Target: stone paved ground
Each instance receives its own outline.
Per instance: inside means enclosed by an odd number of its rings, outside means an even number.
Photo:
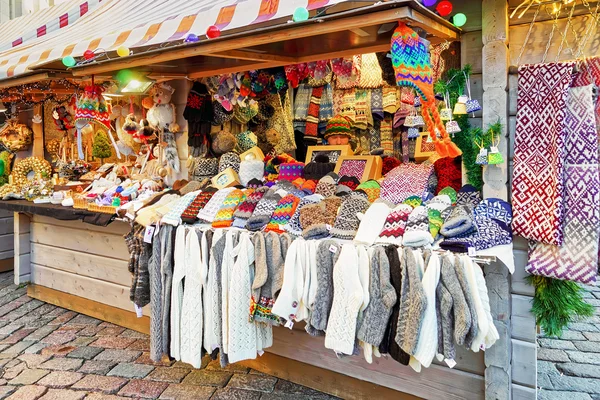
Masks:
[[[204,359],[203,368],[198,370],[187,364],[179,362],[153,363],[149,358],[149,336],[29,298],[26,294],[26,288],[12,285],[13,273],[2,273],[0,277],[0,399],[21,400],[113,400],[130,398],[165,399],[273,400],[278,399],[303,400],[328,400],[336,398],[311,389],[236,365],[223,369],[209,359]]]
[[[579,322],[571,324],[560,339],[551,337],[538,337],[538,400],[600,400],[600,287],[589,287],[586,296],[586,301],[593,305],[596,310],[595,315]]]

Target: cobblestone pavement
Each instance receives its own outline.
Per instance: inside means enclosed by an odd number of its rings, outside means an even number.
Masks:
[[[328,400],[336,398],[311,389],[239,366],[234,365],[222,369],[208,358],[204,360],[202,369],[195,369],[190,365],[179,362],[152,363],[149,358],[149,339],[146,335],[29,298],[26,294],[26,288],[14,286],[12,273],[1,273],[0,278],[0,399],[21,400],[117,400],[131,397],[153,399],[203,399],[270,400],[279,399],[302,400]]]
[[[586,301],[593,305],[596,310],[595,315],[579,322],[571,324],[560,339],[553,337],[538,337],[538,400],[600,400],[600,287],[589,287],[586,296]]]

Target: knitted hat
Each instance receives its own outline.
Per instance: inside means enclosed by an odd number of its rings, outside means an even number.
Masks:
[[[292,217],[300,201],[299,197],[292,193],[289,193],[279,201],[274,211],[271,216],[270,222],[266,227],[265,231],[274,231],[278,233],[284,233],[283,227],[287,224]]]
[[[222,172],[228,168],[232,168],[234,170],[239,173],[241,160],[238,154],[233,152],[228,152],[224,154],[219,158],[219,166],[218,173]]]
[[[489,198],[482,201],[475,207],[474,211],[474,215],[476,219],[480,217],[484,217],[497,220],[502,222],[510,226],[512,219],[512,210],[510,204],[500,199],[494,198]]]
[[[224,188],[217,191],[199,212],[197,217],[200,220],[210,223],[214,221],[215,216],[219,210],[225,199],[235,188]]]
[[[369,202],[372,203],[379,198],[381,188],[379,183],[375,180],[369,180],[360,184],[356,189],[357,191],[360,190],[364,191],[367,194]]]
[[[231,111],[227,111],[218,101],[213,101],[213,118],[212,125],[219,126],[224,124],[229,121],[233,118],[233,114]]]
[[[280,165],[279,169],[279,173],[278,180],[286,180],[291,182],[295,180],[304,176],[304,163],[295,162],[293,163],[284,163]]]
[[[450,187],[457,191],[460,190],[462,183],[462,161],[460,157],[452,158],[447,157],[435,161],[434,166],[435,174],[439,180],[435,192],[437,195],[443,188]]]
[[[301,211],[304,207],[309,205],[318,203],[322,200],[322,196],[318,195],[309,195],[301,199],[293,215],[288,224],[284,226],[284,230],[289,233],[296,236],[302,236],[302,228],[300,220],[300,215]]]
[[[217,133],[213,135],[212,142],[212,149],[215,154],[224,154],[233,151],[236,145],[236,139],[234,135],[230,132],[226,130],[222,130]]]
[[[252,193],[247,196],[245,201],[239,204],[233,215],[234,219],[232,226],[239,228],[245,228],[248,220],[252,215],[256,207],[265,194],[269,189],[265,186],[264,186],[257,189]]]
[[[189,224],[192,224],[196,222],[198,213],[206,204],[212,197],[217,190],[214,188],[207,188],[198,194],[188,207],[184,211],[181,216],[182,222]]]
[[[286,154],[282,154],[269,159],[265,158],[265,175],[268,181],[277,181],[281,164],[286,163],[290,163],[296,161],[292,157]]]
[[[194,166],[192,175],[195,180],[201,180],[206,178],[210,179],[215,176],[219,173],[219,163],[218,159],[214,158],[201,158],[199,159],[194,159]]]
[[[369,202],[364,197],[355,195],[354,194],[344,199],[341,205],[340,211],[331,230],[332,237],[333,236],[340,239],[346,239],[350,240],[354,238],[360,223],[358,216],[358,213],[363,213],[369,208]]]
[[[264,174],[264,163],[259,160],[243,160],[240,164],[239,171],[239,175],[240,181],[243,186],[248,186],[249,181],[253,179],[261,180]]]
[[[457,205],[452,211],[449,216],[444,222],[439,232],[444,236],[448,238],[467,235],[473,232],[476,228],[473,218],[473,212],[471,207],[467,205]]]
[[[423,206],[418,206],[410,213],[403,238],[403,245],[410,247],[421,247],[429,245],[434,242],[429,230],[429,220],[427,208]]]
[[[260,230],[268,224],[274,211],[282,197],[281,192],[277,192],[277,188],[271,188],[262,198],[256,206],[252,215],[248,220],[246,226],[247,230],[256,231]]]
[[[382,175],[384,176],[389,172],[401,164],[401,161],[395,157],[391,156],[389,156],[383,158],[382,171]]]
[[[422,205],[422,201],[421,197],[417,196],[411,196],[407,198],[406,198],[402,204],[406,204],[412,207],[413,208],[415,208]]]
[[[367,211],[363,214],[358,215],[361,221],[354,240],[354,243],[370,246],[374,244],[383,228],[387,217],[394,205],[382,199],[379,199],[372,204],[371,204]]]
[[[342,176],[338,182],[339,185],[344,185],[348,187],[353,190],[354,190],[359,186],[361,182],[355,177],[346,176]]]
[[[236,136],[236,145],[235,149],[240,153],[243,153],[252,148],[257,146],[258,140],[256,134],[253,132],[248,130],[238,133]]]
[[[438,195],[445,195],[449,197],[451,201],[451,205],[456,205],[457,203],[457,194],[456,190],[451,187],[446,187],[439,191]]]
[[[376,241],[377,243],[401,245],[406,226],[407,221],[413,209],[410,205],[404,204],[400,204],[393,209],[387,216],[378,240]]]
[[[316,186],[315,190],[315,194],[319,194],[326,198],[335,195],[336,188],[336,184],[334,179],[331,176],[327,175],[320,179]]]
[[[233,216],[235,211],[240,203],[244,201],[246,196],[244,192],[240,189],[235,189],[225,198],[219,210],[216,214],[212,224],[212,228],[225,228],[231,226],[233,222]]]
[[[328,156],[324,154],[318,154],[314,159],[314,160],[307,164],[304,169],[304,174],[306,179],[319,180],[328,173],[334,171],[335,167],[335,163],[331,163]]]
[[[457,195],[457,199],[456,204],[459,205],[466,205],[475,208],[481,201],[481,193],[474,186],[470,185],[464,185],[459,191]]]
[[[249,188],[256,188],[254,189],[261,187],[263,184],[262,180],[254,178],[249,181],[248,182],[246,186]]]
[[[351,140],[354,136],[351,123],[349,119],[345,117],[340,115],[336,115],[328,121],[324,136],[325,140],[326,139],[331,136],[338,135],[343,135],[349,137]]]

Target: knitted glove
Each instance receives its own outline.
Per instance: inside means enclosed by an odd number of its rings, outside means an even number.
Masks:
[[[218,212],[216,213],[215,218],[212,224],[212,228],[225,228],[231,226],[233,222],[233,217],[236,210],[239,204],[245,201],[246,196],[245,192],[240,189],[235,189],[226,197]]]
[[[256,207],[265,194],[269,189],[265,186],[264,186],[257,189],[252,193],[248,195],[245,201],[239,204],[233,215],[234,219],[232,226],[239,228],[245,228],[248,220],[252,215]]]

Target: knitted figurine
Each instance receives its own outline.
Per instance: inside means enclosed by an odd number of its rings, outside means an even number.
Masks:
[[[433,77],[428,49],[428,43],[404,23],[400,22],[393,35],[391,41],[392,62],[396,75],[396,82],[398,86],[411,88],[415,90],[421,99],[422,107],[422,114],[431,138],[440,157],[457,157],[463,153],[451,140],[442,122],[437,108],[433,90]],[[437,131],[442,137],[438,139]]]

